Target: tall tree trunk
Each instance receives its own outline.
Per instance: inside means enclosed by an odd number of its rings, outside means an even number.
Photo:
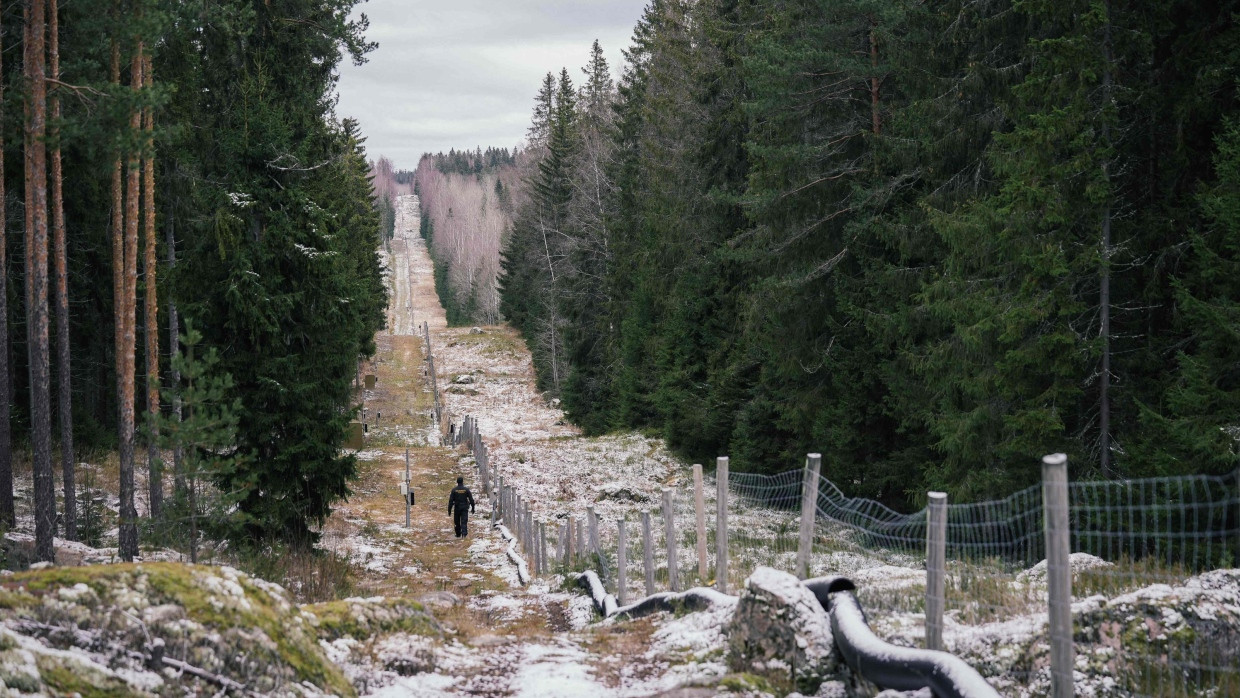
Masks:
[[[878,51],[876,33],[876,20],[871,19],[871,25],[869,35],[869,45],[872,73],[870,84],[872,131],[874,135],[879,135],[881,131],[881,124],[879,107],[880,103],[880,79],[878,73]]]
[[[149,105],[143,108],[144,156],[142,165],[143,181],[143,210],[145,247],[144,252],[146,368],[147,405],[149,430],[148,447],[148,474],[150,505],[150,515],[153,519],[161,513],[163,496],[162,467],[158,445],[159,387],[159,363],[156,236],[155,224],[153,112]],[[153,86],[152,58],[148,55],[143,58],[143,83],[148,89]]]
[[[179,500],[186,495],[186,486],[183,468],[183,454],[179,439],[173,444],[174,490],[176,496]],[[169,291],[168,301],[169,349],[171,354],[175,354],[179,349],[179,315],[175,300]],[[166,216],[166,240],[167,267],[170,273],[176,262],[176,247],[174,231],[175,216],[170,202]],[[172,397],[172,419],[179,424],[182,419],[182,405],[179,390],[174,390]],[[170,368],[170,384],[179,387],[181,379],[180,372],[173,364]]]
[[[15,523],[11,439],[11,410],[12,390],[9,372],[9,338],[7,298],[7,244],[4,176],[0,177],[0,524],[11,528]],[[4,172],[4,147],[3,130],[0,128],[0,175]],[[3,29],[0,25],[0,75],[3,75]],[[3,81],[0,79],[0,123],[3,123]]]
[[[67,540],[77,540],[75,478],[75,458],[72,411],[71,351],[67,279],[67,255],[66,224],[64,216],[62,157],[57,123],[62,115],[57,89],[53,88],[49,95],[52,123],[51,129],[54,146],[51,156],[53,241],[56,290],[58,406],[60,427],[64,514],[64,535]],[[60,78],[58,11],[58,0],[49,0],[48,13],[50,74],[55,80]]]
[[[1100,385],[1099,426],[1100,470],[1104,477],[1111,477],[1109,432],[1110,428],[1111,339],[1110,259],[1112,252],[1111,238],[1112,212],[1109,200],[1110,194],[1108,190],[1108,201],[1104,206],[1101,225],[1100,314],[1102,348]],[[1104,62],[1101,120],[1102,124],[1101,132],[1103,148],[1110,149],[1110,103],[1112,96],[1110,2],[1105,2],[1106,18],[1103,46]],[[1102,171],[1105,182],[1110,186],[1109,161],[1104,157]]]
[[[137,515],[134,499],[135,492],[134,471],[135,381],[136,271],[138,225],[138,204],[140,192],[140,165],[138,153],[132,151],[128,157],[124,207],[121,300],[120,306],[121,328],[118,380],[120,384],[118,390],[120,405],[120,500],[119,553],[123,560],[130,561],[138,554]],[[131,87],[137,93],[142,87],[142,47],[139,43],[131,65]],[[133,108],[130,121],[130,131],[136,135],[141,130],[141,111]]]
[[[35,525],[35,555],[38,560],[54,561],[55,498],[51,456],[50,375],[48,285],[48,223],[46,135],[47,106],[45,62],[46,0],[29,0],[25,6],[24,72],[28,83],[29,98],[25,110],[24,174],[26,216],[26,292],[32,437]]]

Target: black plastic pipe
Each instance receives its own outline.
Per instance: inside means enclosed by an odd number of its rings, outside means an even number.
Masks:
[[[902,647],[887,643],[876,636],[869,627],[862,609],[853,593],[855,586],[850,580],[840,577],[820,577],[803,582],[830,616],[834,641],[848,666],[857,674],[884,689],[913,690],[929,687],[937,698],[999,698],[998,692],[975,670],[961,659],[946,652]]]

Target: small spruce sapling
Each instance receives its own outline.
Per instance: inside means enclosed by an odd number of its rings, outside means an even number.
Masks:
[[[191,561],[196,563],[202,522],[208,526],[208,534],[223,536],[244,522],[238,520],[242,515],[236,506],[237,493],[221,492],[211,484],[243,468],[245,458],[236,452],[235,441],[241,404],[239,398],[231,398],[233,383],[231,374],[218,371],[219,356],[214,348],[194,356],[203,337],[186,318],[184,334],[180,337],[180,346],[172,358],[172,366],[180,373],[181,383],[170,387],[170,392],[180,399],[183,414],[179,421],[169,416],[161,416],[159,433],[162,446],[168,449],[180,447],[184,454],[181,474],[186,484],[185,492],[178,494],[167,510],[165,523],[188,524],[188,545]],[[167,528],[179,532],[185,529]]]

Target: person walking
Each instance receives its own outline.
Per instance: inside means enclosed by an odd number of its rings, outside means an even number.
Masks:
[[[449,514],[453,516],[453,520],[456,538],[468,536],[468,514],[475,510],[475,502],[470,490],[463,485],[463,477],[458,477],[456,487],[450,492],[448,507]]]

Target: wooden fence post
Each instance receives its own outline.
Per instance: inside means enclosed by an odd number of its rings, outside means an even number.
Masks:
[[[695,512],[696,518],[696,549],[698,560],[698,577],[704,584],[708,576],[705,512],[702,464],[693,464],[693,471]]]
[[[621,607],[627,605],[627,544],[625,520],[621,517],[618,522],[617,574],[617,592],[618,602]]]
[[[540,552],[539,558],[540,562],[540,569],[543,574],[550,574],[550,565],[547,556],[546,533],[546,523],[540,521],[538,525],[538,544]]]
[[[819,479],[821,464],[821,455],[816,453],[807,454],[805,471],[803,476],[800,526],[796,570],[797,578],[804,579],[808,578],[813,542]]]
[[[588,537],[588,543],[591,553],[600,554],[598,528],[598,521],[596,513],[593,506],[587,506],[587,513]]]
[[[586,532],[584,522],[579,517],[575,524],[577,535],[577,539],[576,543],[579,557],[585,560],[588,566],[589,562],[588,556],[590,551],[588,550],[586,540]]]
[[[651,519],[649,511],[642,511],[641,516],[643,543],[643,557],[645,577],[645,590],[647,596],[654,594],[654,569],[653,546],[653,536],[651,528]]]
[[[517,541],[518,549],[524,551],[525,548],[523,535],[524,513],[524,501],[518,494],[514,508],[514,535]]]
[[[717,483],[716,564],[716,589],[722,593],[727,593],[728,586],[727,579],[728,568],[727,563],[728,547],[727,524],[728,478],[729,457],[717,457],[716,479]]]
[[[568,562],[567,558],[566,537],[566,524],[556,526],[558,537],[556,552],[556,560],[563,566],[567,566]]]
[[[673,501],[674,494],[670,487],[663,489],[663,514],[665,526],[665,536],[667,549],[669,584],[672,592],[681,592],[679,576],[677,555],[678,549],[675,527]]]
[[[1071,573],[1069,557],[1070,540],[1067,459],[1066,454],[1058,453],[1045,456],[1042,461],[1043,499],[1048,592],[1049,625],[1051,649],[1051,684],[1053,698],[1070,698],[1074,693],[1073,671],[1074,667],[1073,633],[1071,611]]]
[[[946,534],[947,494],[942,492],[929,492],[927,510],[927,540],[926,567],[927,571],[925,609],[925,649],[942,650],[943,616],[945,605],[945,548]]]
[[[574,539],[574,534],[573,519],[571,513],[566,518],[566,564],[572,566],[575,562]]]
[[[538,552],[534,544],[533,515],[527,502],[525,517],[525,537],[527,554],[532,559],[535,572],[537,575],[538,559]]]

